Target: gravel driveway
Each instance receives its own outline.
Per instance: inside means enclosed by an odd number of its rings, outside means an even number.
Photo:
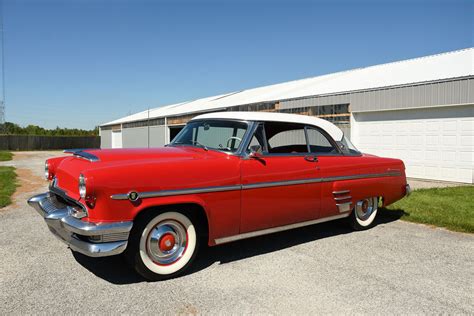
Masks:
[[[17,153],[14,161],[0,165],[16,165],[22,184],[15,196],[15,204],[0,210],[0,314],[49,313],[57,314],[84,313],[139,313],[190,314],[213,313],[242,314],[246,313],[285,314],[344,313],[455,313],[474,314],[474,236],[399,221],[396,214],[380,214],[377,227],[365,232],[352,232],[339,222],[328,223],[229,244],[205,250],[191,274],[177,279],[154,283],[144,281],[125,266],[120,257],[93,259],[80,255],[75,255],[50,233],[40,216],[26,204],[27,197],[46,190],[47,184],[41,179],[44,160],[55,152]]]

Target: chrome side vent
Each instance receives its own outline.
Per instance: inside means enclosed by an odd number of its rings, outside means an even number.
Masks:
[[[352,197],[350,194],[350,190],[343,190],[339,191],[333,191],[334,199],[338,208],[339,212],[342,213],[348,212],[352,210],[352,204],[351,199],[352,201]]]

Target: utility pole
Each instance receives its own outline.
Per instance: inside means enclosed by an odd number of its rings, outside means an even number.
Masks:
[[[150,109],[148,106],[148,110],[147,112],[148,116],[147,121],[147,144],[149,149],[150,147]]]
[[[3,0],[0,0],[0,32],[1,40],[0,38],[1,52],[1,58],[0,62],[1,66],[1,77],[2,83],[1,87],[2,91],[1,90],[0,111],[0,133],[4,132],[5,116],[5,78],[4,45],[4,5]]]

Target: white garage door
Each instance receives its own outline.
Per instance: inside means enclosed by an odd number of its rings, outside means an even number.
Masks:
[[[111,142],[112,148],[122,148],[122,132],[121,130],[119,131],[114,131],[113,130],[111,139],[112,138]]]
[[[361,151],[377,155],[402,159],[405,163],[408,177],[469,183],[473,183],[474,173],[474,105],[437,108],[376,112],[354,113],[351,129],[351,138],[353,142]]]

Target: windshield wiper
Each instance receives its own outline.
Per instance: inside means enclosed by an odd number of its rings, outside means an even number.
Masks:
[[[206,151],[210,150],[204,145],[200,143],[196,140],[192,140],[192,143],[195,145],[197,145],[204,149]]]

